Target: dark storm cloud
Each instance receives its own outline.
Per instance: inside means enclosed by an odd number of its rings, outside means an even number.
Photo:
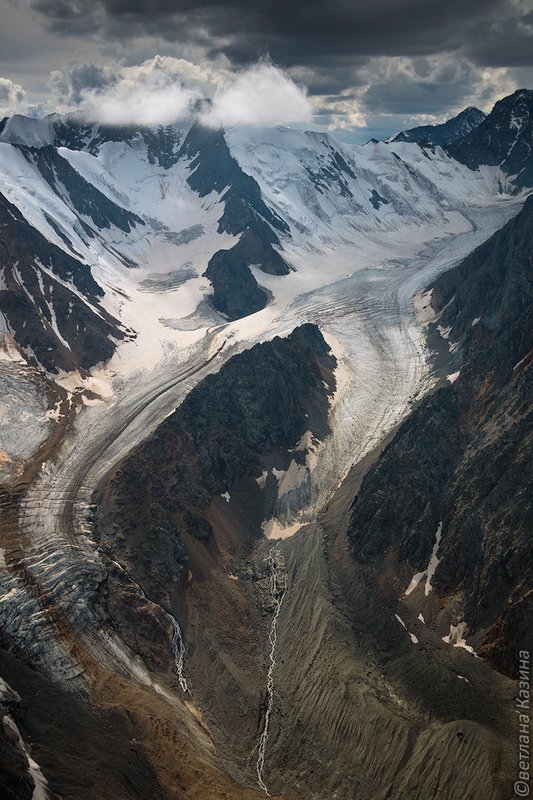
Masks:
[[[71,64],[66,70],[52,72],[50,81],[51,87],[60,101],[64,103],[77,105],[81,102],[84,94],[88,90],[100,90],[112,85],[117,82],[117,76],[108,69],[99,65],[88,63]]]
[[[336,63],[366,56],[413,56],[456,51],[480,64],[503,66],[533,64],[533,9],[530,0],[369,0],[332,0],[326,4],[312,0],[260,0],[252,3],[248,0],[133,0],[33,0],[33,5],[56,30],[64,33],[97,32],[104,38],[124,38],[147,35],[174,41],[193,42],[208,48],[211,55],[222,52],[235,64],[243,64],[268,51],[276,61],[286,66],[312,65],[314,69],[321,66],[333,74]],[[340,75],[337,90],[343,81]]]
[[[267,54],[298,83],[306,85],[314,98],[317,123],[346,131],[388,125],[390,130],[431,120],[440,121],[472,103],[488,110],[495,100],[519,86],[530,86],[533,78],[533,0],[328,0],[177,0],[23,0],[25,9],[32,8],[31,23],[71,57],[53,62],[52,87],[58,100],[75,105],[86,91],[105,89],[123,69],[140,67],[154,55],[183,58],[219,72],[224,80],[233,69],[249,65]],[[21,65],[16,72],[4,74],[24,83]],[[95,62],[64,68],[71,61]],[[0,0],[0,4],[19,5],[13,0]],[[41,41],[37,30],[30,38]],[[97,66],[102,57],[108,68]]]
[[[420,113],[429,114],[438,114],[460,103],[471,94],[473,85],[477,78],[477,72],[471,64],[448,57],[438,60],[423,57],[419,57],[402,64],[397,64],[384,75],[376,75],[374,80],[359,97],[364,109],[372,109],[375,113],[388,114],[415,115]]]

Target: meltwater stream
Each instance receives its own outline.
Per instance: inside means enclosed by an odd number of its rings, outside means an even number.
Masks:
[[[270,591],[274,606],[274,612],[269,633],[269,639],[270,647],[266,689],[267,701],[263,729],[257,746],[258,754],[256,765],[256,773],[259,787],[269,796],[269,792],[264,780],[264,772],[265,756],[268,740],[270,719],[273,706],[274,694],[274,672],[276,663],[275,656],[277,637],[277,626],[282,605],[287,589],[287,577],[285,567],[285,557],[275,544],[269,551],[268,562],[270,577]]]
[[[185,646],[183,640],[182,632],[178,621],[171,615],[169,615],[173,626],[172,649],[174,657],[174,663],[180,686],[184,693],[190,692],[187,681],[183,672],[185,652]]]

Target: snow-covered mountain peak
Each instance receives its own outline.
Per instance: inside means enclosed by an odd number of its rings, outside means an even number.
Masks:
[[[441,124],[435,124],[420,126],[407,130],[402,131],[386,141],[406,141],[445,146],[457,144],[482,123],[486,116],[482,111],[470,105],[454,117]]]
[[[329,133],[283,127],[214,129],[195,123],[188,127],[114,127],[88,124],[78,113],[35,120],[17,116],[7,120],[0,136],[0,168],[3,194],[31,230],[36,230],[47,244],[88,267],[101,292],[100,306],[126,330],[138,335],[118,348],[143,349],[143,341],[151,340],[158,354],[165,350],[161,342],[170,341],[175,346],[198,337],[211,325],[239,319],[269,306],[270,319],[301,295],[403,252],[411,254],[437,237],[472,231],[471,215],[481,206],[497,204],[517,190],[510,180],[505,181],[501,168],[488,160],[476,171],[439,146],[425,148],[411,142],[371,142],[361,146],[342,143]],[[13,270],[11,305],[16,295],[27,298],[41,323],[40,285],[31,276],[36,267],[27,259],[28,275]],[[66,315],[56,313],[57,330],[48,331],[65,348]],[[91,301],[90,313],[100,313]]]
[[[16,114],[6,120],[5,124],[0,134],[0,142],[4,142],[17,145],[22,145],[30,147],[42,147],[53,144],[55,140],[55,124],[61,119],[61,115],[57,114],[52,114],[42,118],[32,118],[20,114]]]

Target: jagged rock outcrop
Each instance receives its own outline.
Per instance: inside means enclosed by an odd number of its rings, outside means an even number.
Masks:
[[[228,250],[219,250],[211,258],[207,269],[204,274],[211,282],[213,289],[212,304],[215,309],[223,314],[230,320],[235,320],[264,309],[268,301],[268,294],[258,283],[249,268],[249,261],[240,253],[239,244]]]
[[[85,797],[97,800],[122,797],[129,800],[146,797],[162,800],[163,796],[159,783],[140,738],[139,719],[112,705],[98,708],[92,707],[74,694],[61,689],[55,684],[0,647],[0,672],[9,685],[0,701],[0,713],[9,714],[28,748],[31,742],[31,755],[48,784],[46,797],[52,800],[66,800]],[[26,800],[43,795],[34,794],[35,783],[28,766],[28,754],[23,751],[12,726],[3,727],[0,721],[0,794],[7,800]]]
[[[186,137],[181,148],[182,155],[191,158],[191,173],[187,180],[190,186],[203,197],[212,192],[221,193],[224,204],[224,212],[218,223],[218,231],[242,236],[230,250],[219,250],[213,255],[204,274],[212,283],[214,292],[212,302],[215,308],[232,320],[251,314],[265,307],[268,300],[268,293],[261,288],[249,269],[252,265],[269,274],[286,275],[291,269],[275,247],[282,248],[278,233],[289,234],[289,228],[286,222],[269,208],[264,202],[259,185],[254,178],[244,172],[230,152],[222,131],[209,129],[195,123]]]
[[[276,498],[275,490],[265,491],[256,481],[266,467],[286,468],[291,460],[290,449],[295,447],[307,430],[319,440],[328,434],[329,396],[335,385],[333,372],[336,362],[317,327],[306,323],[285,339],[275,338],[235,356],[216,374],[208,376],[144,444],[123,463],[103,489],[98,516],[98,528],[105,544],[145,589],[148,597],[169,607],[168,590],[188,562],[190,544],[200,540],[208,550],[213,548],[212,527],[208,512],[212,499],[226,493],[234,498],[230,508],[244,519],[248,532],[240,546],[245,551],[261,531],[261,522],[269,516]],[[305,448],[296,457],[305,460]]]
[[[18,737],[12,727],[13,715],[20,705],[20,696],[0,677],[0,795],[7,800],[32,800],[35,785],[29,772],[27,758],[20,746]]]
[[[71,165],[67,160],[60,155],[55,147],[47,146],[39,149],[22,147],[22,152],[27,160],[35,163],[40,173],[53,190],[62,200],[66,200],[75,212],[90,219],[99,230],[108,229],[113,226],[124,232],[128,233],[137,226],[144,226],[144,222],[139,216],[119,206],[81,176]]]
[[[490,114],[464,139],[448,149],[452,156],[472,169],[476,169],[483,164],[500,166],[502,172],[508,176],[513,176],[514,185],[518,188],[533,186],[533,165],[531,157],[531,151],[533,140],[533,90],[520,89],[496,103]]]
[[[533,489],[530,466],[533,452],[531,392],[533,337],[533,199],[527,201],[521,213],[453,270],[440,277],[432,287],[431,303],[441,332],[461,351],[460,376],[431,395],[410,415],[374,467],[369,471],[353,504],[350,537],[354,557],[361,562],[379,562],[391,551],[415,573],[427,569],[438,526],[442,522],[442,539],[438,551],[439,564],[433,579],[434,590],[444,598],[461,596],[459,618],[467,623],[471,636],[478,634],[479,649],[498,668],[513,675],[517,667],[517,651],[526,644],[533,583],[530,530],[533,523]]]
[[[92,276],[90,266],[75,258],[47,240],[37,229],[32,227],[15,207],[0,194],[0,265],[3,283],[0,293],[0,311],[28,363],[41,366],[51,373],[71,369],[87,370],[97,363],[108,360],[114,353],[117,342],[127,337],[127,331],[98,303],[104,292]]]
[[[464,139],[476,128],[481,124],[486,117],[485,113],[474,107],[470,106],[454,117],[441,124],[425,125],[402,131],[391,140],[397,142],[415,142],[427,145],[446,146],[457,144]]]

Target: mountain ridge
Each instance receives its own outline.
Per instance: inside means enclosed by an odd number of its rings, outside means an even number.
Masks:
[[[56,117],[34,123],[18,118],[0,133],[0,393],[0,710],[0,785],[29,798],[44,780],[51,796],[167,800],[255,800],[266,793],[288,800],[370,797],[506,800],[515,778],[516,730],[514,664],[525,639],[529,590],[531,294],[532,201],[527,183],[506,170],[527,127],[511,114],[521,96],[503,102],[484,130],[501,125],[491,163],[467,136],[469,164],[453,157],[450,148],[406,142],[343,145],[327,134],[285,128],[112,128]],[[530,157],[524,145],[517,162],[527,172]]]
[[[419,126],[402,131],[386,140],[394,142],[415,142],[425,145],[447,146],[457,144],[469,135],[473,130],[479,126],[486,116],[484,112],[473,106],[469,106],[455,116],[442,123]]]

